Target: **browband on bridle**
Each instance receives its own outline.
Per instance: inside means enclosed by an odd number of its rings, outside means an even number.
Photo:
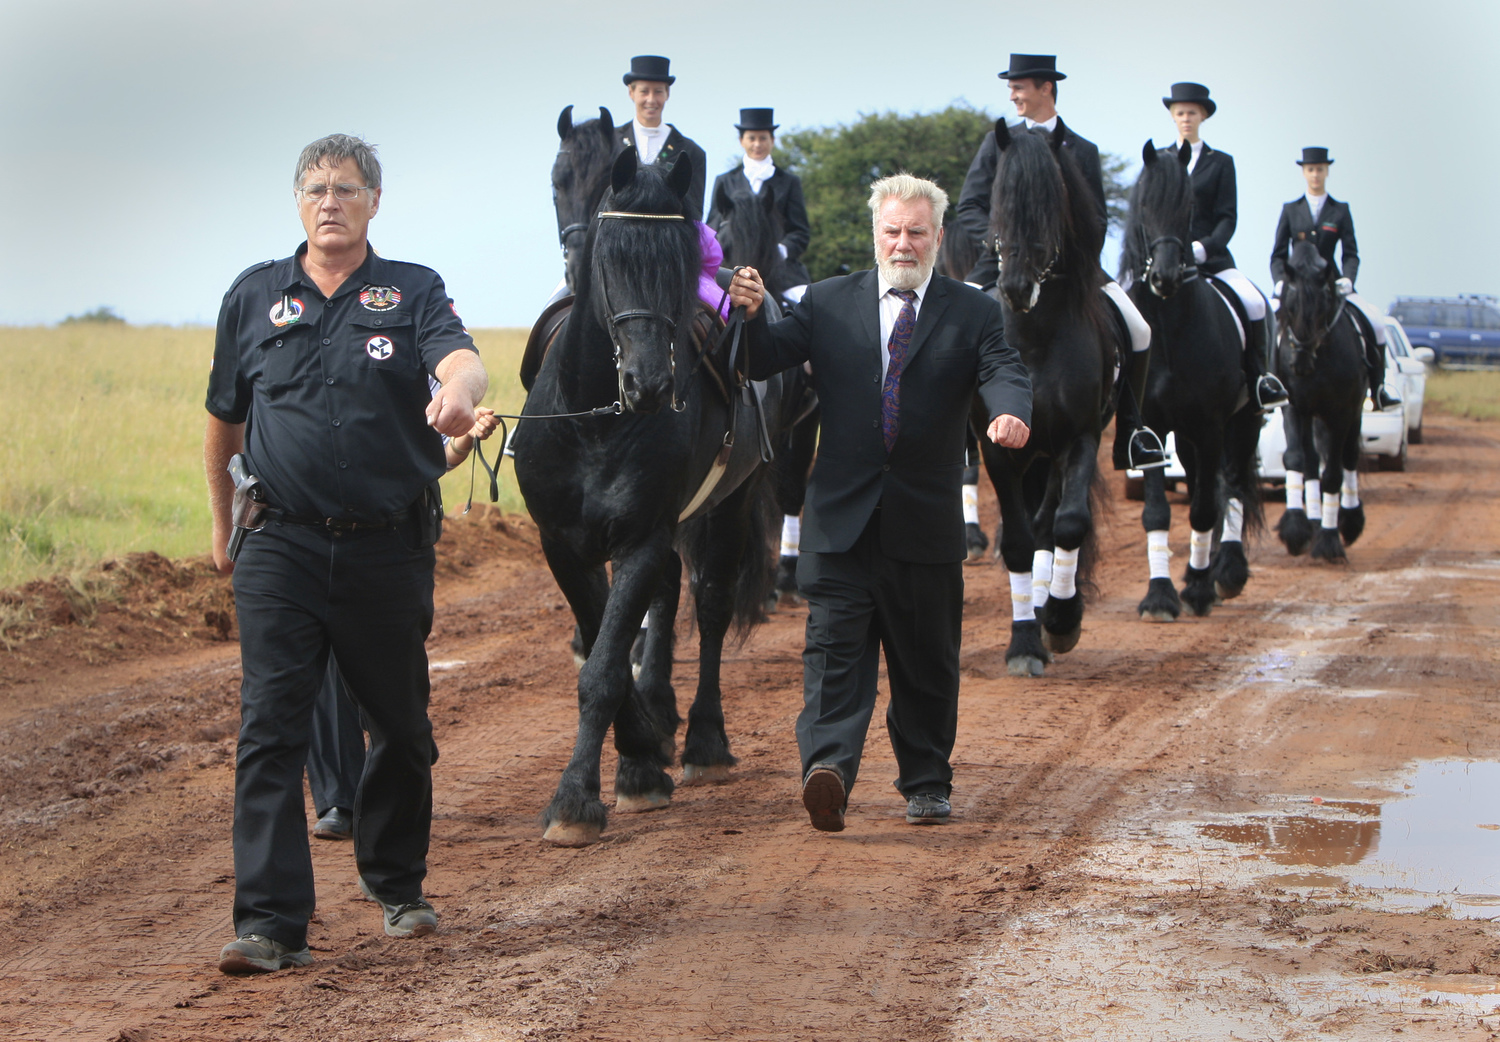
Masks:
[[[617,211],[604,211],[597,214],[602,219],[628,219],[685,221],[685,216],[678,214],[652,214]]]
[[[599,282],[606,309],[608,332],[613,343],[621,403],[625,400],[623,361],[617,326],[621,322],[632,319],[652,319],[664,322],[672,336],[669,340],[669,368],[672,375],[672,408],[674,412],[682,412],[686,407],[686,402],[677,398],[675,347],[676,322],[667,316],[647,309],[633,309],[615,313],[609,299],[607,282],[601,274]],[[601,219],[685,221],[685,216],[678,214],[652,214],[621,211],[602,211],[597,215]]]

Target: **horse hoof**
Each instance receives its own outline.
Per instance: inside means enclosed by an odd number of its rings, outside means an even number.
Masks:
[[[587,661],[586,657],[575,652],[573,656],[574,665],[576,670],[581,670]]]
[[[1156,609],[1154,610],[1142,610],[1139,616],[1141,620],[1150,622],[1167,623],[1176,622],[1178,615],[1168,610],[1162,609]]]
[[[1221,604],[1226,600],[1234,599],[1242,593],[1244,588],[1243,586],[1233,589],[1227,586],[1222,582],[1216,581],[1214,587],[1216,598],[1215,605]]]
[[[577,848],[593,844],[599,841],[602,830],[600,826],[583,823],[570,823],[555,821],[548,825],[543,837],[544,841],[560,847]]]
[[[1081,626],[1066,633],[1058,634],[1044,629],[1042,635],[1044,646],[1051,652],[1055,654],[1064,654],[1074,649],[1078,643],[1081,635]]]
[[[639,681],[642,669],[642,665],[639,663],[632,663],[631,669],[633,680]]]
[[[1038,677],[1043,675],[1045,664],[1042,659],[1027,655],[1007,660],[1007,671],[1009,675],[1021,677]]]
[[[687,785],[725,784],[731,780],[729,765],[719,764],[705,765],[683,764],[682,784]]]
[[[616,811],[622,813],[643,813],[664,808],[670,804],[670,794],[660,793],[647,793],[635,795],[616,795]]]

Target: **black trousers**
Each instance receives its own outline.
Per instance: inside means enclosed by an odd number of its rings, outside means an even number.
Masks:
[[[316,814],[320,817],[336,807],[352,812],[366,757],[364,730],[357,707],[352,702],[334,656],[330,655],[323,683],[316,698],[312,715],[307,774]]]
[[[242,650],[242,722],[238,745],[233,839],[236,881],[234,921],[237,936],[256,932],[298,949],[306,944],[306,926],[316,904],[302,786],[314,705],[333,653],[371,737],[367,763],[354,805],[354,842],[357,870],[383,900],[401,904],[421,896],[430,836],[432,737],[427,708],[430,691],[425,644],[433,620],[433,548],[417,548],[416,524],[410,523],[390,530],[340,535],[310,527],[275,522],[246,539],[233,576]]]
[[[899,771],[895,786],[907,798],[919,792],[950,793],[952,772],[949,760],[956,736],[963,588],[962,564],[915,564],[889,559],[880,548],[878,509],[853,547],[843,554],[802,552],[798,566],[798,587],[809,606],[804,657],[804,706],[796,726],[804,777],[813,764],[830,764],[841,770],[847,791],[853,787],[877,697],[878,656],[884,648],[891,696],[886,721]]]

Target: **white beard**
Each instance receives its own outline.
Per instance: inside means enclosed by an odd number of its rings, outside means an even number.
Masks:
[[[889,258],[876,257],[880,275],[896,290],[914,290],[919,287],[928,279],[935,265],[936,251],[931,256],[921,257],[911,254],[894,254]],[[896,260],[918,260],[916,267],[903,267],[897,265]]]

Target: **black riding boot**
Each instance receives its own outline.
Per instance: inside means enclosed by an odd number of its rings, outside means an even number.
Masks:
[[[1385,410],[1401,405],[1402,399],[1390,393],[1385,385],[1386,363],[1386,353],[1384,345],[1377,343],[1372,333],[1365,337],[1366,361],[1371,390],[1370,397],[1377,410]]]
[[[1158,436],[1143,425],[1140,403],[1144,401],[1146,382],[1149,370],[1149,349],[1138,353],[1127,348],[1122,352],[1120,373],[1117,386],[1117,407],[1115,421],[1115,438],[1112,451],[1112,463],[1115,470],[1148,469],[1165,465],[1165,454]]]
[[[1267,343],[1266,320],[1250,321],[1247,333],[1247,345],[1244,357],[1244,366],[1252,400],[1262,411],[1287,404],[1288,396],[1284,385],[1270,370],[1270,357]]]

